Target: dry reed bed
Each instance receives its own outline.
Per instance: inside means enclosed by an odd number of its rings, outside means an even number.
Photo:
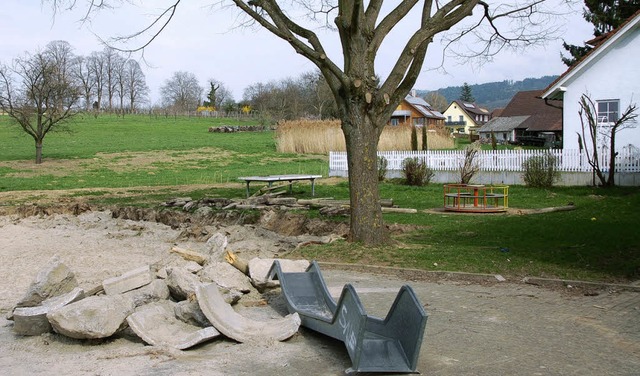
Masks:
[[[346,146],[339,120],[296,120],[279,122],[276,131],[276,137],[277,151],[285,153],[300,153],[327,154],[331,151],[346,151]],[[406,125],[386,126],[381,135],[378,146],[378,151],[394,151],[411,150],[411,126]],[[454,141],[444,129],[429,129],[427,140],[429,149],[453,149]],[[417,129],[418,133],[418,148],[422,149],[421,129]]]

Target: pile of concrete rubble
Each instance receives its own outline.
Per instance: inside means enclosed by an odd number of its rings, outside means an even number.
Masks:
[[[231,307],[245,296],[258,296],[268,289],[279,285],[276,281],[267,280],[267,275],[274,259],[256,257],[246,261],[227,249],[227,237],[219,233],[210,238],[207,244],[210,252],[207,254],[173,246],[161,261],[133,269],[121,275],[104,280],[101,285],[86,290],[80,288],[73,271],[56,255],[40,270],[26,293],[9,313],[7,318],[13,321],[13,329],[16,334],[28,336],[39,335],[52,331],[75,339],[94,339],[110,337],[128,327],[147,344],[185,349],[222,335],[238,342],[284,340],[293,335],[300,325],[300,318],[295,314],[258,320],[243,316]],[[305,271],[309,264],[306,260],[281,260],[281,265],[288,271]]]

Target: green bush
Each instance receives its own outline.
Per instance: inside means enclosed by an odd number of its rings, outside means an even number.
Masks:
[[[535,156],[529,158],[523,162],[523,166],[524,170],[523,179],[526,185],[531,187],[546,188],[552,187],[559,177],[560,175],[557,169],[557,158],[548,152],[547,154]]]
[[[406,185],[421,186],[429,183],[435,174],[433,170],[429,168],[426,164],[417,158],[408,158],[403,161],[402,169],[405,180]]]
[[[387,159],[383,156],[379,156],[377,160],[378,172],[378,181],[384,181],[386,176],[387,171],[388,163]]]

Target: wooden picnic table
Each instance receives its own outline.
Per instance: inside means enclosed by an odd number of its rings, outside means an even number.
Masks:
[[[250,196],[250,192],[249,187],[250,183],[255,181],[262,182],[266,182],[270,188],[274,182],[285,181],[289,181],[289,192],[292,193],[292,183],[295,181],[304,180],[308,180],[311,182],[312,192],[312,196],[316,195],[315,194],[315,180],[322,177],[322,175],[312,175],[295,174],[291,175],[277,175],[259,176],[239,177],[238,180],[243,180],[246,184],[246,194],[248,198]]]

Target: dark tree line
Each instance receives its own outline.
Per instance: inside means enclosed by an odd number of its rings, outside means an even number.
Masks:
[[[640,0],[585,0],[585,7],[583,13],[583,18],[594,25],[594,38],[600,37],[610,32],[618,27],[630,17],[640,10]],[[591,50],[593,46],[587,45],[580,46],[578,45],[570,45],[564,42],[563,46],[570,56],[568,57],[562,56],[562,60],[567,66],[571,66],[577,62]]]
[[[244,90],[243,99],[244,103],[251,105],[253,111],[258,113],[261,117],[273,121],[305,118],[324,119],[337,117],[335,100],[324,78],[318,70],[301,74],[298,78],[287,78],[282,80],[265,83],[258,83],[251,85]]]

